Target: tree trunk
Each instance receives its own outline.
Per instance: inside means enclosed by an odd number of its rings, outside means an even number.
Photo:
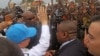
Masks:
[[[10,4],[12,0],[9,0],[8,5],[9,10],[10,8]]]

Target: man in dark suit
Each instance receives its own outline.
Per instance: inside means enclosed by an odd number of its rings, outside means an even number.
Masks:
[[[54,56],[87,56],[87,51],[82,42],[78,39],[77,38],[77,24],[73,21],[67,20],[69,21],[62,21],[57,27],[57,34],[56,32],[58,42],[61,44],[60,48],[59,49],[55,54]]]

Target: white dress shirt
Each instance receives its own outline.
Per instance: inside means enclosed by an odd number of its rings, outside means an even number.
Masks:
[[[72,40],[64,42],[60,47],[60,49],[64,46],[70,43],[76,39],[72,39]]]

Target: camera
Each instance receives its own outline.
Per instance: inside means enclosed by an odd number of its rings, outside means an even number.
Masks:
[[[62,21],[62,17],[64,13],[63,14],[62,8],[58,8],[60,9],[56,9],[55,14],[56,17],[55,20],[58,24],[59,23]]]
[[[20,7],[21,6],[16,6],[15,9],[15,13],[17,18],[21,18],[22,16],[20,15],[24,12],[23,11]]]

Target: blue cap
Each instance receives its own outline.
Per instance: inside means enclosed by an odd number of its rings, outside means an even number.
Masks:
[[[6,32],[7,39],[11,40],[13,42],[17,43],[17,44],[25,40],[26,39],[30,38],[35,36],[37,32],[36,29],[37,28],[31,27],[27,27],[23,24],[13,24],[15,25],[11,25]]]

